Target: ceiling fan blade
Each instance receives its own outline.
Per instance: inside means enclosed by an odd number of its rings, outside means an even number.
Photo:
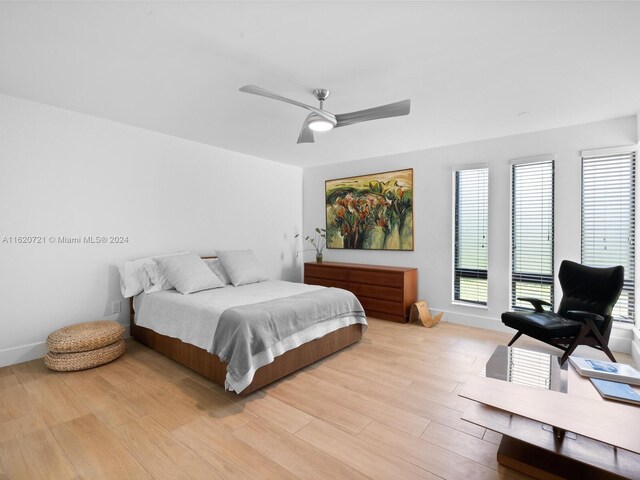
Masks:
[[[369,109],[343,114],[339,114],[335,115],[337,122],[336,127],[346,126],[361,122],[373,120],[406,115],[410,113],[410,100],[405,100]]]
[[[310,129],[305,125],[303,125],[303,127],[300,132],[297,142],[298,144],[303,143],[314,143],[314,140],[313,131]]]
[[[300,130],[300,134],[298,137],[298,143],[314,143],[313,135],[313,131],[309,127],[309,121],[311,118],[311,114],[309,114],[302,125],[302,127]]]
[[[312,106],[284,97],[254,85],[245,85],[239,89],[239,91],[269,98],[301,107],[311,111],[330,121],[334,121],[335,117],[330,113]]]

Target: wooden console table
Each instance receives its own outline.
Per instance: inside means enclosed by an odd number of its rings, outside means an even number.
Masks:
[[[399,322],[407,322],[410,311],[411,305],[417,301],[417,268],[394,267],[349,263],[327,262],[321,263],[304,263],[304,283],[342,288],[350,291],[355,294],[363,306],[368,316]]]
[[[568,389],[566,393],[535,388],[514,382],[515,378],[509,380],[480,377],[472,377],[459,395],[479,403],[469,406],[461,418],[504,435],[496,457],[499,463],[537,478],[546,480],[563,478],[640,479],[640,436],[638,430],[640,423],[640,407],[602,399],[586,377],[581,377],[570,364],[566,372]],[[557,363],[557,357],[551,356],[553,364]],[[508,368],[513,369],[513,362]]]

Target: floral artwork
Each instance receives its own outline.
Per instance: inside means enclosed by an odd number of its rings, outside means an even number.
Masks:
[[[398,250],[413,250],[413,169],[402,170],[326,181],[325,185],[326,203],[326,242],[328,248],[345,249]]]

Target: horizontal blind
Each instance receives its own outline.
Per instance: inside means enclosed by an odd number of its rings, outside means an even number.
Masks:
[[[550,160],[541,162],[516,164],[512,166],[512,263],[511,308],[516,309],[532,309],[531,303],[516,300],[521,297],[531,297],[545,300],[553,305],[554,297],[554,252],[553,248],[554,238],[554,161]]]
[[[633,322],[635,309],[635,166],[636,154],[634,150],[624,153],[611,153],[603,155],[582,155],[582,214],[581,255],[583,264],[598,267],[623,266],[625,270],[624,287],[613,312],[614,320]]]
[[[478,168],[456,171],[455,176],[454,261],[454,300],[483,305],[487,305],[488,259],[488,168]]]

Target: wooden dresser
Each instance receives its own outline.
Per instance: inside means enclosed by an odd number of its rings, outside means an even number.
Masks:
[[[399,322],[407,322],[411,305],[417,301],[417,268],[394,267],[360,264],[331,262],[315,263],[305,263],[304,270],[304,283],[342,288],[350,291],[355,294],[363,306],[367,315],[378,318]]]

